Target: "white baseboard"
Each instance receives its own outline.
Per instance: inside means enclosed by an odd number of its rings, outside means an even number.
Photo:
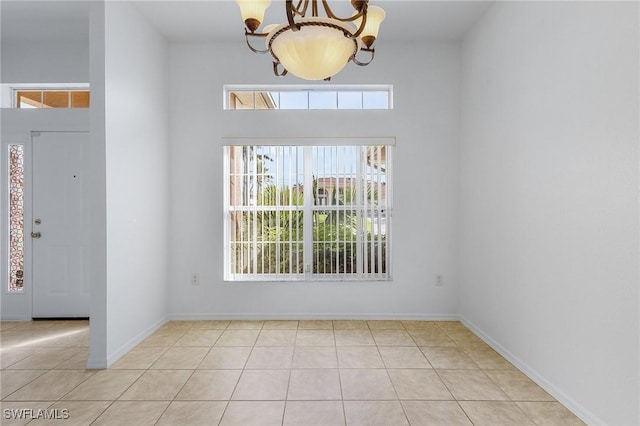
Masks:
[[[87,369],[104,369],[108,368],[107,360],[103,358],[95,359],[90,357],[87,362]]]
[[[485,333],[471,321],[462,316],[459,320],[473,332],[506,359],[559,402],[562,404],[588,425],[602,425],[607,424],[589,410],[569,396],[546,378],[517,357]]]
[[[170,320],[180,321],[181,320],[411,320],[434,321],[458,321],[460,317],[456,314],[337,314],[333,313],[321,314],[274,314],[270,313],[258,314],[211,314],[173,313],[168,316]]]
[[[16,322],[23,321],[32,321],[32,318],[29,316],[7,316],[9,317],[4,317],[0,318],[0,321]]]
[[[148,337],[167,322],[169,321],[168,317],[164,317],[135,336],[113,353],[108,355],[106,359],[102,358],[96,359],[89,358],[87,365],[87,369],[106,369]]]

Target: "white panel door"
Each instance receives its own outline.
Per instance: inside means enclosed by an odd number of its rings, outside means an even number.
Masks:
[[[89,136],[87,132],[44,132],[33,134],[32,139],[33,162],[32,221],[31,225],[33,306],[32,316],[36,318],[51,317],[89,317],[90,297],[88,275],[85,269],[87,223],[84,212],[84,195],[86,155]]]

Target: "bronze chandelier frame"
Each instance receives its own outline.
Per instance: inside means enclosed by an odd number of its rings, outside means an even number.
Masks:
[[[257,49],[251,45],[250,38],[265,38],[271,33],[265,32],[256,32],[261,23],[256,19],[245,19],[245,37],[247,45],[252,52],[262,54],[271,53],[273,60],[273,71],[276,76],[284,76],[289,72],[283,67],[279,72],[280,61],[271,48],[273,41],[280,35],[288,31],[298,31],[305,26],[321,26],[333,28],[342,32],[345,37],[354,41],[354,51],[349,60],[360,66],[367,66],[372,62],[375,56],[375,49],[373,45],[376,37],[368,36],[362,37],[362,47],[358,48],[357,39],[363,31],[366,25],[367,17],[368,0],[351,0],[351,4],[357,13],[350,17],[342,18],[334,13],[326,0],[320,0],[323,9],[326,17],[343,23],[354,22],[361,18],[362,20],[356,31],[352,33],[340,26],[326,22],[296,22],[296,17],[305,18],[310,5],[311,7],[311,17],[319,17],[319,0],[299,0],[295,6],[292,0],[286,0],[285,6],[288,24],[273,35],[266,49]],[[368,61],[361,61],[356,58],[358,51],[366,52],[371,55]],[[330,80],[330,76],[324,80]]]

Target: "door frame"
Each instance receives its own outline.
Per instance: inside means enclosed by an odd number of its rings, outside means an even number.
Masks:
[[[3,287],[0,291],[0,311],[2,320],[8,320],[31,321],[33,312],[32,307],[33,296],[31,279],[32,263],[32,242],[29,235],[33,221],[32,214],[32,132],[62,132],[66,133],[73,132],[89,133],[89,109],[63,110],[42,110],[26,111],[7,109],[2,112],[1,121],[0,186],[0,195],[2,199],[0,217],[2,224],[0,228],[0,253],[7,261],[0,262],[0,282]],[[23,144],[25,149],[24,168],[24,190],[25,204],[24,209],[25,237],[24,254],[25,280],[23,293],[9,293],[8,288],[8,149],[9,144]]]

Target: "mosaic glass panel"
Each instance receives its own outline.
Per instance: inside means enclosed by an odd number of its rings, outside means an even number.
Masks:
[[[13,144],[9,146],[9,290],[11,292],[18,292],[23,290],[24,286],[24,145]]]

